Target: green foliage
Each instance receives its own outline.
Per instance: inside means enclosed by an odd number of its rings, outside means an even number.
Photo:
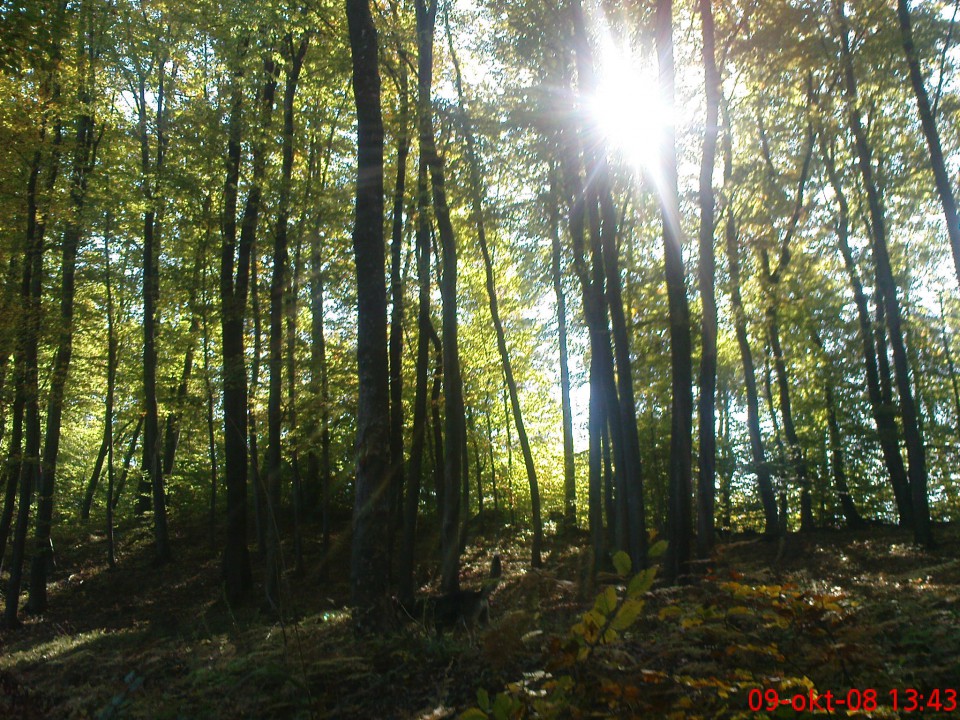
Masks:
[[[486,718],[506,720],[531,716],[546,718],[562,717],[573,707],[588,708],[593,701],[596,688],[591,681],[591,657],[598,648],[614,646],[624,641],[628,633],[641,618],[645,605],[644,597],[652,588],[657,572],[657,566],[651,566],[631,576],[631,559],[624,551],[618,551],[612,559],[616,574],[613,579],[617,584],[607,585],[596,597],[592,606],[570,629],[566,639],[555,639],[550,648],[554,653],[552,672],[542,671],[526,674],[523,680],[510,684],[491,701],[488,692],[482,688],[477,691],[477,706],[467,710],[459,716],[460,720],[480,720]],[[658,541],[650,550],[650,557],[662,555],[667,546],[666,541]]]

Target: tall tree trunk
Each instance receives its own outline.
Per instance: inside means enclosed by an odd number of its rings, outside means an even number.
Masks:
[[[854,529],[861,527],[863,523],[848,487],[843,454],[843,443],[838,420],[833,378],[830,369],[833,365],[826,353],[823,341],[817,329],[813,328],[810,334],[819,354],[819,363],[825,376],[822,380],[826,407],[830,454],[830,465],[841,507],[847,527]]]
[[[106,527],[108,551],[108,564],[111,569],[116,566],[113,507],[113,498],[115,486],[114,449],[114,413],[116,378],[118,362],[118,340],[116,332],[110,260],[110,230],[108,217],[108,226],[104,232],[104,254],[108,356],[107,361],[107,390],[105,414],[105,430],[104,439],[107,445],[107,480]]]
[[[38,348],[41,323],[44,217],[40,211],[40,193],[39,182],[43,153],[38,149],[34,154],[30,170],[27,191],[27,225],[20,297],[21,317],[18,332],[18,353],[22,358],[17,375],[17,393],[23,399],[24,415],[23,430],[24,448],[19,467],[19,508],[15,525],[4,618],[4,625],[9,628],[18,625],[18,612],[29,521],[34,489],[40,483],[42,469],[40,456],[41,424],[39,407]],[[49,175],[53,180],[46,185],[52,190],[57,170],[54,164]],[[56,156],[50,158],[50,162],[56,163]]]
[[[403,524],[402,507],[404,485],[406,484],[403,435],[404,421],[402,384],[403,320],[404,316],[402,263],[403,245],[403,217],[407,160],[410,146],[409,86],[407,65],[405,56],[400,60],[399,96],[400,108],[398,121],[399,131],[397,142],[397,164],[392,213],[391,238],[391,262],[390,279],[391,309],[389,339],[390,385],[391,523],[389,533],[390,553],[393,557],[396,529]]]
[[[211,367],[210,362],[210,331],[207,314],[209,301],[206,283],[206,264],[203,275],[203,294],[201,308],[203,366],[205,394],[207,435],[210,466],[210,495],[209,516],[208,520],[211,544],[211,548],[216,548],[217,526],[217,501],[219,481],[219,470],[218,451],[215,431],[214,408],[214,393]]]
[[[569,358],[567,338],[566,301],[562,278],[560,232],[560,209],[561,198],[560,181],[556,174],[556,167],[552,165],[550,173],[550,195],[549,208],[551,231],[551,269],[554,292],[557,299],[556,312],[558,327],[558,343],[560,367],[561,404],[563,435],[564,461],[564,522],[568,529],[575,528],[577,523],[576,500],[576,485],[570,385]]]
[[[171,559],[166,514],[166,502],[161,462],[161,444],[157,390],[157,310],[160,294],[159,262],[160,256],[158,183],[164,169],[166,110],[165,102],[167,62],[166,58],[159,58],[159,76],[156,95],[156,112],[154,120],[156,129],[156,154],[152,160],[149,144],[147,111],[146,75],[141,73],[139,79],[137,108],[141,155],[142,187],[147,208],[143,218],[143,353],[143,385],[145,401],[143,482],[149,483],[153,509],[155,552],[157,562],[166,563]],[[147,504],[141,500],[137,507],[142,512]]]
[[[387,297],[385,279],[383,157],[383,125],[381,113],[377,34],[368,0],[347,0],[346,5],[353,69],[352,79],[357,111],[358,162],[355,221],[353,239],[358,287],[357,349],[359,384],[357,431],[357,460],[351,572],[352,602],[355,609],[354,623],[359,631],[373,631],[386,622],[379,606],[385,600],[388,581],[388,559],[386,555],[386,533],[389,511],[389,366],[387,348]]]
[[[250,483],[253,493],[253,508],[258,549],[262,557],[266,557],[268,550],[268,529],[270,522],[268,513],[267,480],[265,472],[261,472],[259,449],[259,427],[257,411],[263,351],[263,341],[262,318],[260,310],[260,297],[259,260],[256,243],[253,244],[250,271],[250,310],[253,329],[252,356],[247,407],[249,469]]]
[[[699,373],[699,443],[697,527],[697,554],[700,559],[708,557],[714,542],[714,517],[716,474],[716,428],[715,405],[717,365],[717,310],[715,294],[715,278],[716,266],[714,244],[715,218],[715,203],[713,180],[719,125],[720,79],[715,56],[715,29],[711,0],[699,0],[703,40],[702,55],[704,70],[704,91],[706,102],[705,129],[700,173],[699,286],[703,311],[701,326],[701,357]]]
[[[12,366],[10,376],[14,391],[11,412],[11,433],[6,445],[6,454],[0,476],[0,485],[3,489],[3,507],[0,516],[0,566],[2,566],[13,520],[22,459],[25,399],[22,392],[22,348],[18,332],[13,340]],[[10,258],[5,285],[5,317],[9,317],[9,309],[15,303],[19,304],[20,284],[22,273],[21,258],[14,256]]]
[[[776,535],[779,531],[779,525],[777,505],[764,448],[759,417],[759,401],[754,362],[747,331],[747,321],[740,289],[741,281],[740,277],[739,244],[732,203],[728,203],[726,211],[725,240],[729,269],[731,302],[734,315],[734,324],[744,372],[744,381],[747,398],[747,424],[754,472],[756,476],[765,519],[765,535]],[[723,145],[724,167],[724,185],[732,189],[732,147],[731,128],[727,111],[724,106],[723,119],[724,128]]]
[[[767,327],[774,368],[777,378],[778,397],[784,433],[787,443],[788,460],[801,493],[801,531],[813,531],[813,520],[808,469],[796,430],[789,387],[789,377],[780,339],[779,320],[776,302],[767,307]]]
[[[428,213],[429,199],[426,162],[421,158],[418,171],[417,194],[416,256],[418,275],[418,302],[417,325],[418,331],[413,424],[409,466],[404,508],[403,536],[399,572],[399,593],[401,601],[409,606],[414,600],[414,568],[418,515],[423,476],[423,458],[426,439],[427,407],[427,391],[429,368],[430,334],[430,281],[431,237]]]
[[[839,248],[853,293],[864,360],[868,398],[884,460],[893,490],[901,526],[912,527],[912,506],[907,475],[900,449],[899,432],[895,418],[896,409],[883,398],[877,352],[867,299],[849,242],[849,208],[842,186],[832,149],[825,149],[823,153],[825,167],[838,207],[838,213],[835,228]],[[886,351],[884,346],[882,359],[886,360]],[[826,141],[821,130],[821,142]]]
[[[692,382],[691,332],[682,253],[682,231],[680,222],[675,131],[669,120],[665,126],[660,145],[662,155],[659,169],[663,177],[660,199],[664,242],[664,262],[669,305],[672,383],[671,432],[668,531],[670,545],[667,574],[674,579],[684,572],[690,559],[692,472]],[[675,75],[672,28],[672,0],[656,0],[656,43],[658,58],[660,97],[666,108],[674,107]]]
[[[310,361],[312,394],[319,397],[320,409],[320,453],[312,448],[307,460],[311,487],[319,487],[323,557],[321,572],[326,575],[330,548],[330,482],[331,478],[329,416],[329,393],[324,325],[324,286],[322,248],[319,235],[315,234],[311,239],[310,256],[311,269],[310,284],[311,310],[311,342]]]
[[[285,303],[286,343],[287,417],[289,433],[295,439],[299,437],[297,398],[298,379],[296,350],[298,333],[298,311],[301,278],[303,273],[303,223],[301,218],[298,229],[298,237],[289,292]],[[292,501],[294,556],[294,571],[297,577],[302,577],[305,571],[303,548],[304,494],[303,481],[299,460],[299,444],[295,440],[290,446],[290,462],[292,486]]]
[[[721,434],[718,452],[718,473],[720,481],[720,501],[721,527],[728,532],[732,529],[732,504],[731,491],[734,462],[730,448],[730,410],[729,406],[730,396],[722,375],[718,383],[718,393],[720,397],[719,420]]]
[[[264,164],[262,142],[253,144],[253,175],[241,222],[239,244],[237,237],[237,207],[242,147],[243,72],[237,68],[234,73],[230,99],[230,113],[228,129],[228,152],[224,198],[220,284],[223,369],[224,446],[227,523],[223,565],[226,596],[229,603],[239,602],[249,594],[252,582],[247,536],[248,428],[248,392],[244,346],[244,319],[250,281],[252,253],[258,224]],[[264,130],[272,113],[276,83],[272,59],[265,61],[265,78],[260,98],[260,120]]]
[[[794,208],[782,237],[778,238],[778,262],[775,268],[771,265],[768,248],[762,246],[758,251],[761,270],[762,286],[766,300],[766,329],[777,377],[779,403],[787,445],[787,454],[794,478],[800,489],[801,499],[801,530],[808,531],[813,529],[813,522],[808,469],[796,431],[792,408],[789,379],[780,338],[779,309],[782,302],[780,284],[792,258],[791,244],[799,223],[804,206],[804,193],[811,166],[815,137],[812,128],[808,125],[804,152],[794,202]],[[770,153],[762,113],[758,113],[758,120],[761,150],[768,170],[767,174],[773,185],[777,184],[778,179]]]
[[[86,110],[76,118],[76,136],[70,180],[70,212],[62,236],[61,259],[61,292],[58,343],[48,397],[41,477],[42,485],[38,488],[36,538],[36,552],[32,561],[28,611],[39,613],[47,608],[46,582],[48,569],[53,565],[53,547],[50,539],[57,465],[60,442],[64,399],[73,350],[73,320],[78,248],[85,229],[82,225],[87,197],[87,184],[94,165],[97,140],[88,89],[93,80],[91,63],[85,63],[84,74],[78,99]]]
[[[437,1],[416,0],[418,51],[420,130],[421,151],[429,167],[434,211],[442,253],[442,273],[440,285],[443,346],[444,392],[444,479],[445,485],[441,535],[441,591],[455,592],[459,587],[460,504],[464,426],[464,407],[458,343],[457,292],[457,247],[447,203],[443,162],[437,153],[434,135],[431,98],[434,36]]]
[[[858,93],[849,42],[849,27],[840,2],[835,2],[834,7],[839,23],[848,119],[855,146],[859,168],[867,196],[875,262],[878,275],[878,288],[881,294],[893,353],[895,377],[897,386],[908,459],[908,473],[914,517],[914,539],[916,543],[928,547],[934,543],[928,505],[926,454],[910,380],[908,358],[904,339],[899,298],[887,246],[886,223],[879,191],[874,175],[870,146],[862,125],[858,103]]]
[[[531,550],[533,567],[540,567],[542,563],[543,530],[539,484],[529,441],[523,420],[517,385],[506,342],[503,324],[500,314],[492,261],[487,240],[483,209],[485,189],[471,121],[466,108],[461,74],[448,24],[448,40],[455,71],[455,81],[460,106],[461,120],[466,141],[467,155],[470,171],[470,190],[472,218],[477,230],[477,237],[484,263],[486,288],[491,316],[497,340],[497,345],[509,394],[512,413],[523,457],[530,490],[533,528],[533,537]]]
[[[179,382],[174,393],[174,407],[168,414],[165,422],[162,461],[162,472],[166,482],[170,481],[180,440],[183,411],[187,401],[190,381],[193,371],[196,338],[200,331],[201,321],[197,298],[198,288],[201,281],[201,274],[204,270],[206,248],[209,241],[209,225],[207,221],[211,210],[212,198],[208,193],[204,198],[203,213],[206,230],[206,236],[201,246],[197,248],[192,281],[190,285],[188,305],[191,314],[188,332],[189,343],[185,353],[183,366]]]
[[[918,50],[914,43],[908,0],[897,0],[897,12],[902,42],[909,70],[910,80],[915,96],[922,129],[927,144],[936,187],[944,213],[947,233],[953,256],[958,282],[960,282],[960,218],[958,214],[956,202],[947,171],[934,112],[931,106],[922,75]]]
[[[19,507],[15,527],[3,625],[9,628],[17,625],[31,506],[35,488],[43,493],[53,488],[44,481],[41,457],[41,420],[39,404],[39,343],[42,325],[43,265],[43,250],[49,206],[60,170],[62,127],[59,115],[61,94],[59,66],[66,5],[58,5],[53,19],[52,40],[49,66],[41,72],[41,96],[44,113],[35,151],[31,159],[26,192],[26,232],[24,236],[22,274],[20,289],[20,321],[18,329],[16,354],[21,358],[16,391],[23,400],[23,453],[19,468]],[[47,123],[52,120],[53,126],[49,139]],[[41,185],[41,169],[46,171]]]
[[[280,184],[273,252],[273,264],[270,288],[269,374],[267,480],[267,549],[265,573],[265,590],[267,604],[276,611],[280,609],[279,587],[282,562],[280,540],[281,466],[282,462],[283,386],[284,305],[289,287],[288,283],[289,269],[288,229],[294,150],[294,133],[295,129],[294,102],[300,74],[309,41],[305,34],[295,48],[292,34],[288,33],[281,44],[287,65],[283,101],[282,153]]]
[[[628,551],[637,566],[646,563],[646,541],[642,470],[637,426],[629,343],[624,313],[617,243],[617,219],[610,187],[610,177],[605,147],[591,145],[585,154],[586,184],[586,211],[593,243],[594,272],[592,293],[597,293],[609,310],[613,334],[613,351],[616,362],[616,374],[611,360],[608,364],[604,357],[608,351],[601,346],[600,379],[605,386],[605,401],[610,418],[619,489],[617,496],[616,542],[619,548]],[[571,5],[579,87],[581,95],[588,95],[594,91],[596,84],[593,60],[581,4],[576,0]],[[599,331],[601,326],[606,334],[606,308],[599,314],[593,309],[594,331]]]

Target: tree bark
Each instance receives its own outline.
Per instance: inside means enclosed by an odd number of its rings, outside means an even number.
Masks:
[[[287,65],[283,101],[283,114],[280,187],[277,203],[277,213],[273,252],[273,264],[270,288],[269,371],[267,480],[267,549],[265,569],[265,591],[267,604],[276,611],[280,610],[280,578],[282,565],[280,539],[280,508],[282,493],[281,479],[283,414],[283,378],[284,314],[289,288],[289,266],[288,229],[294,150],[295,115],[294,104],[300,74],[310,38],[305,34],[295,48],[292,34],[288,33],[283,42],[283,51]]]
[[[250,281],[252,253],[258,224],[264,164],[262,142],[253,143],[253,173],[237,240],[237,212],[242,143],[243,71],[237,68],[234,73],[231,91],[228,131],[228,151],[223,215],[220,283],[223,371],[224,448],[227,522],[223,566],[227,602],[236,603],[246,598],[252,584],[247,536],[248,428],[248,392],[244,346],[244,319]],[[260,96],[260,121],[265,127],[271,115],[276,82],[271,59],[265,62],[265,80]]]
[[[909,374],[909,364],[903,332],[900,305],[887,245],[886,223],[879,191],[874,176],[870,147],[862,124],[858,102],[858,93],[849,42],[849,27],[840,2],[834,2],[834,8],[839,24],[848,119],[855,146],[859,168],[867,196],[875,263],[878,276],[878,285],[885,313],[894,362],[894,371],[900,403],[901,414],[908,459],[908,473],[914,517],[914,542],[928,547],[934,544],[928,504],[926,454]]]
[[[534,568],[542,566],[543,528],[539,485],[529,440],[523,420],[518,390],[506,342],[503,324],[500,314],[492,261],[487,240],[483,209],[485,189],[471,121],[466,109],[462,79],[448,24],[448,40],[455,71],[455,81],[460,106],[461,120],[466,141],[467,155],[470,171],[470,190],[472,219],[475,225],[485,271],[485,282],[491,316],[495,331],[498,350],[508,390],[513,418],[524,461],[530,491],[533,532],[531,551],[531,563]]]
[[[837,414],[837,406],[834,389],[834,383],[830,370],[833,365],[827,356],[823,341],[817,330],[812,328],[812,340],[818,351],[825,376],[822,380],[827,414],[831,472],[835,483],[841,507],[847,527],[854,529],[861,527],[863,523],[848,487],[843,454],[843,444]]]
[[[388,559],[386,555],[386,532],[389,513],[389,366],[387,348],[387,296],[385,284],[383,135],[377,34],[368,0],[347,0],[346,5],[353,69],[352,80],[357,112],[357,180],[355,221],[353,235],[358,297],[357,348],[359,384],[357,428],[357,473],[355,491],[351,580],[355,627],[361,632],[376,631],[387,621],[379,607],[386,599],[388,576]]]
[[[402,601],[410,606],[414,600],[414,568],[419,506],[423,477],[423,460],[426,435],[430,339],[430,276],[431,242],[428,212],[429,200],[426,162],[421,158],[418,171],[417,194],[416,258],[418,274],[418,301],[417,324],[418,331],[413,425],[408,476],[404,509],[403,537],[400,557],[399,578],[399,594]]]
[[[390,280],[391,308],[389,340],[390,388],[391,516],[389,542],[392,557],[397,528],[403,524],[402,505],[406,473],[403,436],[404,425],[402,364],[403,344],[404,294],[402,270],[403,238],[403,217],[407,160],[410,146],[409,84],[406,57],[402,56],[400,60],[399,96],[400,108],[398,121],[399,131],[397,142],[397,164],[392,213],[391,238],[391,261]]]
[[[568,529],[575,528],[577,523],[576,500],[576,485],[570,387],[569,356],[567,338],[566,299],[562,280],[560,232],[560,215],[559,211],[561,199],[560,182],[556,175],[556,167],[552,165],[550,175],[550,194],[549,209],[551,229],[551,269],[554,292],[557,299],[556,312],[558,327],[558,343],[560,367],[561,407],[563,431],[564,463],[564,523]]]
[[[958,282],[960,282],[960,224],[955,197],[950,182],[946,167],[935,116],[928,97],[921,70],[918,50],[914,43],[908,0],[897,0],[897,13],[902,43],[908,66],[911,84],[915,96],[922,129],[927,144],[936,187],[945,217],[947,233],[953,256]]]
[[[912,527],[912,506],[910,498],[909,484],[900,448],[900,433],[895,420],[896,409],[885,400],[881,384],[877,352],[867,299],[849,242],[849,209],[831,149],[825,149],[823,155],[829,181],[833,189],[838,208],[835,231],[839,248],[853,293],[856,308],[866,376],[867,393],[884,460],[893,490],[901,526]],[[821,130],[821,142],[826,140]],[[884,346],[884,360],[887,352]]]
[[[671,434],[668,529],[669,548],[667,575],[675,580],[686,571],[690,558],[692,474],[692,366],[691,333],[685,274],[681,249],[682,231],[680,223],[675,132],[672,124],[667,122],[660,145],[662,155],[660,165],[663,181],[660,198],[664,243],[664,261],[669,307],[672,381]],[[674,107],[675,75],[672,29],[672,0],[658,0],[656,7],[656,44],[658,57],[660,98],[667,108]]]
[[[712,6],[712,0],[699,0],[703,39],[704,93],[706,101],[705,127],[700,175],[699,284],[703,313],[701,324],[701,357],[699,373],[699,456],[697,486],[697,556],[702,559],[708,557],[714,545],[714,516],[716,477],[716,419],[715,415],[717,362],[717,310],[715,292],[716,263],[714,246],[715,218],[715,202],[713,179],[719,125],[720,79],[715,56],[715,30]]]
[[[731,302],[734,315],[734,324],[744,372],[744,380],[747,397],[747,420],[752,458],[765,518],[765,534],[772,536],[779,532],[779,524],[777,506],[762,438],[759,414],[759,400],[754,363],[747,332],[747,321],[740,289],[741,281],[740,277],[739,244],[732,202],[728,198],[725,227],[725,239],[729,268]],[[724,167],[724,184],[729,194],[732,188],[732,139],[728,114],[724,108],[724,132],[723,145]]]
[[[434,135],[431,98],[434,32],[438,1],[416,0],[418,54],[420,129],[421,150],[429,168],[434,212],[442,251],[442,274],[440,284],[443,349],[444,413],[444,498],[441,535],[441,592],[450,593],[459,589],[462,453],[465,432],[463,393],[458,344],[457,291],[457,246],[447,203],[443,162],[437,153]]]
[[[143,218],[143,347],[142,352],[145,419],[144,424],[144,483],[149,483],[150,496],[145,503],[143,493],[138,508],[142,513],[152,502],[154,517],[155,560],[162,564],[171,560],[166,512],[166,502],[161,460],[161,443],[157,394],[157,311],[160,295],[159,264],[160,260],[159,215],[159,180],[163,172],[166,141],[167,104],[165,99],[167,75],[167,59],[161,56],[159,63],[155,118],[156,152],[152,160],[148,132],[146,78],[145,73],[140,73],[138,89],[138,128],[141,152],[142,189],[147,208]]]

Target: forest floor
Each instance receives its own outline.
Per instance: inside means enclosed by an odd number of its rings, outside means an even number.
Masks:
[[[284,622],[254,606],[231,610],[223,600],[216,557],[203,522],[174,524],[176,564],[153,567],[149,527],[131,524],[119,531],[119,568],[107,570],[105,537],[91,530],[60,540],[48,612],[0,635],[0,718],[99,718],[201,719],[225,718],[664,717],[764,717],[794,717],[818,714],[882,717],[960,716],[960,528],[939,526],[936,551],[918,551],[905,531],[888,527],[791,535],[782,544],[744,535],[721,539],[709,571],[695,581],[677,588],[629,582],[613,573],[601,575],[598,587],[583,587],[585,538],[551,539],[543,570],[530,570],[522,537],[495,544],[503,559],[503,578],[491,598],[491,624],[485,629],[438,634],[413,621],[391,635],[355,639],[349,623],[346,548],[339,546],[329,582],[310,572],[288,579]],[[494,542],[478,537],[464,556],[464,587],[479,587],[488,570]],[[319,556],[318,544],[304,548],[308,569]]]

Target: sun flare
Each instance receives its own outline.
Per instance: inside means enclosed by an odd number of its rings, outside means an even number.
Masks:
[[[591,118],[610,149],[619,154],[630,167],[639,170],[650,170],[655,167],[667,114],[660,100],[655,68],[628,47],[608,34],[601,46],[596,90],[590,105]]]

